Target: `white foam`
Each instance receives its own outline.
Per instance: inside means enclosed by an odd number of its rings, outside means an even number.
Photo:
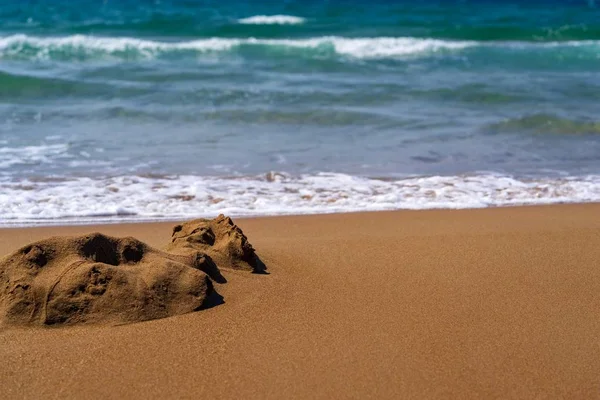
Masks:
[[[275,24],[277,25],[298,24],[302,24],[305,22],[305,18],[295,16],[287,15],[258,15],[250,17],[237,20],[241,24],[266,25],[271,25]]]
[[[478,208],[494,206],[523,205],[600,201],[600,175],[564,178],[521,180],[508,176],[489,174],[469,176],[438,176],[388,180],[380,180],[341,174],[323,173],[311,175],[291,176],[286,174],[270,173],[265,176],[226,178],[191,176],[156,178],[125,176],[106,179],[83,178],[60,181],[0,181],[0,225],[97,222],[116,220],[152,220],[190,218],[226,213],[235,216],[254,216],[410,209],[458,208]]]
[[[600,47],[600,41],[591,40],[554,42],[524,42],[520,41],[482,42],[462,40],[448,40],[425,38],[401,37],[378,37],[350,38],[334,36],[327,36],[302,39],[215,38],[210,38],[186,41],[158,41],[124,37],[103,37],[84,35],[75,35],[60,37],[40,37],[21,34],[0,37],[0,59],[8,57],[21,57],[41,59],[51,59],[53,52],[71,52],[76,56],[89,56],[110,55],[117,58],[132,55],[139,57],[153,58],[162,53],[174,51],[217,52],[230,51],[239,46],[270,46],[313,49],[329,47],[338,54],[356,58],[381,58],[431,55],[441,51],[457,51],[474,47],[499,48],[522,50],[564,47]],[[265,18],[278,17],[300,18],[289,16],[264,16]]]
[[[52,145],[29,146],[19,147],[0,147],[0,169],[9,168],[16,165],[34,165],[46,163],[51,163],[58,158],[68,158],[68,144],[54,144]]]
[[[477,45],[477,42],[461,41],[452,41],[432,39],[383,37],[365,38],[346,38],[333,36],[304,39],[267,39],[245,38],[214,38],[177,42],[169,42],[146,40],[125,37],[115,38],[75,35],[63,37],[37,37],[20,34],[0,38],[0,59],[9,56],[18,56],[28,47],[27,54],[33,53],[37,59],[50,59],[53,51],[69,51],[92,55],[95,51],[116,56],[124,52],[135,52],[138,56],[151,58],[162,52],[175,51],[215,52],[231,50],[236,47],[243,45],[250,46],[271,46],[314,49],[330,46],[337,54],[358,58],[375,58],[427,54],[445,50],[458,50]]]
[[[336,38],[331,42],[335,48],[337,53],[351,56],[359,58],[380,58],[398,56],[406,56],[416,54],[434,53],[444,50],[459,50],[476,45],[476,42],[458,41],[450,41],[431,39],[399,38],[383,37],[381,38],[368,38],[364,39],[358,38]]]

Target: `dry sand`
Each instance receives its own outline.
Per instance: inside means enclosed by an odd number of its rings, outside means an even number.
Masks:
[[[392,212],[236,220],[267,266],[270,276],[238,270],[225,271],[228,283],[214,286],[226,302],[207,310],[146,322],[116,326],[81,326],[61,328],[11,328],[0,331],[0,381],[3,397],[106,398],[140,397],[317,398],[594,398],[600,395],[600,204],[455,211]],[[59,234],[77,235],[97,231],[114,236],[133,236],[155,247],[170,241],[173,224],[160,223],[0,230],[0,255],[5,255],[32,241]]]

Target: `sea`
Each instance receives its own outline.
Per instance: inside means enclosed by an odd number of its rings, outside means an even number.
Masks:
[[[435,208],[451,209],[600,201],[600,4],[593,0],[431,0],[415,1],[353,0],[251,1],[229,0],[0,0],[0,226],[10,226],[168,220],[218,215],[253,216]]]

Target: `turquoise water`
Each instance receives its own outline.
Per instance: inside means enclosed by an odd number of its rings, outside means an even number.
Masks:
[[[467,207],[544,202],[593,201],[600,200],[600,10],[594,1],[425,1],[297,1],[278,2],[200,1],[5,1],[0,4],[0,224],[111,219],[156,219],[224,212],[252,215],[408,208]]]

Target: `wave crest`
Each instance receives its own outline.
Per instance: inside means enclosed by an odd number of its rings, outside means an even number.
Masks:
[[[510,119],[488,126],[486,131],[493,133],[530,132],[536,134],[576,135],[591,134],[600,134],[600,121],[583,121],[546,114],[533,114],[518,118]]]
[[[242,24],[259,25],[293,25],[302,24],[306,21],[304,18],[295,16],[287,15],[257,15],[251,17],[239,19],[238,23]]]
[[[245,38],[213,38],[176,42],[166,42],[123,37],[100,37],[81,35],[75,35],[64,37],[37,37],[20,34],[0,38],[0,59],[74,59],[81,60],[110,57],[123,59],[152,58],[162,55],[177,52],[190,52],[199,53],[232,51],[242,46],[257,47],[268,47],[273,50],[299,49],[332,52],[339,55],[363,59],[427,54],[445,50],[457,50],[477,45],[473,42],[447,41],[432,39],[379,37],[375,38],[362,38],[322,37],[303,39],[267,39]]]
[[[38,60],[83,61],[99,59],[133,60],[163,57],[167,58],[175,55],[235,52],[243,49],[262,52],[258,54],[272,56],[299,56],[319,59],[338,56],[359,59],[396,59],[422,57],[429,57],[439,54],[444,55],[474,48],[499,57],[507,57],[506,52],[517,54],[537,54],[545,57],[558,54],[560,58],[589,59],[597,60],[600,41],[548,42],[543,43],[527,42],[485,42],[406,37],[376,37],[354,38],[328,36],[300,39],[223,38],[218,37],[184,41],[161,41],[140,39],[128,37],[103,37],[83,35],[75,35],[60,37],[41,37],[18,34],[0,38],[0,59],[23,60]]]

